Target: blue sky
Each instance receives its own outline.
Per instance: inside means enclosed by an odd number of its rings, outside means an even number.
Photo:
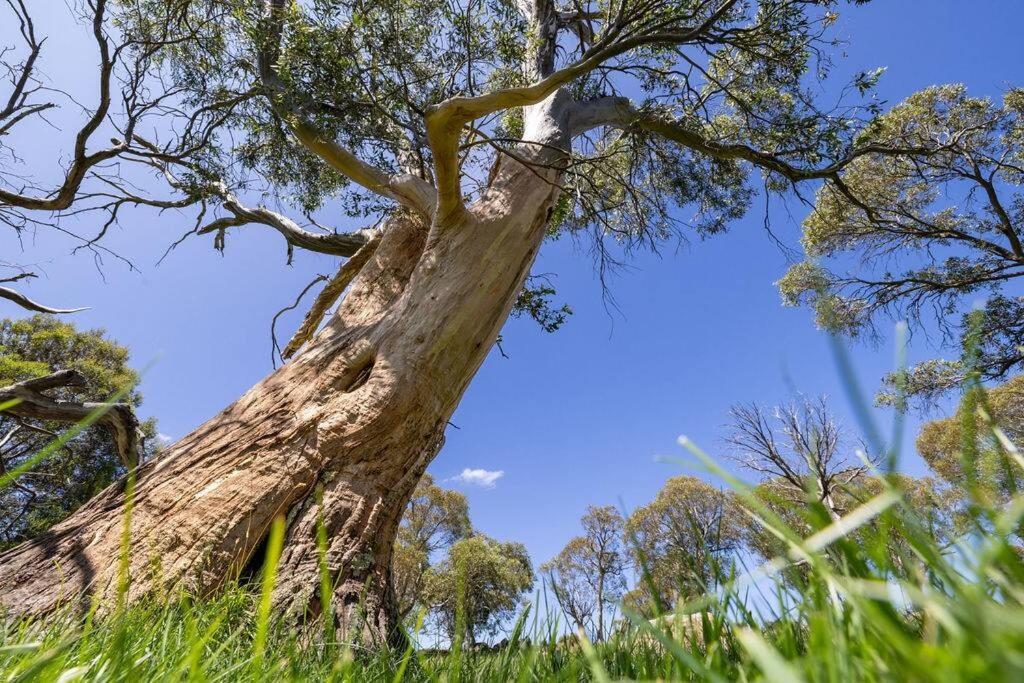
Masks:
[[[773,282],[783,274],[788,260],[765,234],[759,209],[720,236],[638,256],[610,284],[619,310],[607,312],[586,246],[565,240],[545,245],[534,272],[553,274],[559,297],[576,311],[560,332],[548,335],[527,320],[512,320],[503,333],[506,359],[495,350],[481,369],[452,420],[444,450],[429,470],[440,480],[452,479],[466,468],[505,472],[490,488],[449,480],[468,494],[475,526],[493,536],[525,542],[537,564],[551,557],[578,529],[577,521],[588,504],[642,505],[651,499],[666,479],[684,468],[658,461],[659,456],[684,457],[675,437],[684,433],[712,453],[720,453],[728,407],[737,401],[780,402],[799,392],[830,395],[837,415],[855,429],[825,337],[815,330],[808,311],[783,308]],[[141,274],[106,256],[100,273],[89,254],[68,255],[73,244],[44,231],[26,238],[22,248],[5,233],[0,239],[0,253],[46,274],[25,291],[43,302],[93,307],[73,318],[80,326],[100,326],[131,349],[136,367],[148,366],[143,383],[144,413],[158,417],[161,431],[177,439],[221,409],[270,370],[269,320],[317,273],[333,273],[335,260],[302,253],[287,267],[281,239],[253,225],[231,234],[223,257],[205,240],[188,240],[158,267],[155,261],[188,226],[188,216],[135,212],[105,245],[132,258]],[[1019,39],[1024,3],[1008,1],[880,0],[864,8],[844,8],[841,29],[849,44],[838,61],[838,76],[880,66],[889,67],[880,85],[881,96],[892,103],[927,85],[963,81],[974,95],[998,95],[1008,85],[1019,82],[1024,46]],[[54,36],[44,63],[55,80],[70,77],[77,95],[90,102],[91,52],[82,31],[66,24],[62,2],[40,9],[39,31]],[[871,392],[892,364],[894,350],[887,339],[876,347],[860,345],[850,349],[862,382]],[[19,152],[43,179],[72,128],[39,136]],[[773,230],[795,246],[803,207],[772,207]],[[919,334],[910,345],[911,363],[937,354]],[[904,461],[907,471],[922,472],[921,462],[910,453]],[[284,317],[280,327],[287,336],[299,318]],[[0,301],[0,315],[20,315],[11,305]]]

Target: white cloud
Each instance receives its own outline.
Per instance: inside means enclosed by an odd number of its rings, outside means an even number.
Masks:
[[[458,475],[454,479],[464,484],[475,485],[484,488],[494,488],[496,482],[506,473],[502,470],[493,471],[482,469],[474,469],[466,468]]]
[[[161,446],[167,446],[174,442],[173,437],[164,433],[157,433],[156,438],[157,444]]]

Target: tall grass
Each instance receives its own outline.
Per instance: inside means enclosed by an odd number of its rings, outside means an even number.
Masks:
[[[1024,681],[1024,568],[1020,539],[1024,495],[1017,493],[997,502],[972,480],[965,482],[970,498],[969,518],[957,535],[935,533],[928,512],[912,507],[895,471],[900,420],[885,451],[881,490],[837,522],[811,513],[812,534],[803,539],[697,447],[683,440],[692,458],[726,480],[746,500],[751,511],[788,548],[784,555],[759,567],[722,568],[713,592],[689,603],[676,605],[651,621],[627,610],[621,627],[604,643],[563,636],[558,624],[542,615],[522,616],[513,627],[508,647],[496,652],[473,652],[457,641],[449,653],[361,651],[334,641],[332,618],[299,631],[274,620],[269,610],[282,529],[280,521],[271,530],[262,582],[229,588],[213,599],[199,602],[184,596],[120,607],[105,617],[85,620],[61,614],[39,622],[0,618],[0,675],[4,680],[205,681],[361,680],[424,681],[501,681],[659,679],[726,681]],[[1005,467],[1024,470],[1023,456],[991,420],[982,420],[999,444]],[[973,377],[965,390],[971,408],[987,416],[983,389]],[[964,465],[977,460],[976,439],[964,441]],[[865,424],[867,439],[881,441],[877,427]],[[329,596],[329,577],[323,572],[321,592]],[[870,412],[862,407],[859,413],[869,422]],[[322,553],[327,538],[317,538]]]

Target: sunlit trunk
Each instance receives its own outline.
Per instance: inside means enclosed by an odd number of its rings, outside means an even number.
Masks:
[[[395,214],[385,223],[383,240],[329,323],[296,359],[267,377],[229,407],[139,470],[130,513],[129,601],[173,587],[202,595],[212,593],[237,576],[254,557],[274,517],[285,514],[288,527],[273,601],[282,611],[301,621],[319,616],[317,521],[322,515],[328,538],[326,561],[334,584],[333,609],[342,635],[381,642],[396,637],[397,610],[390,584],[390,561],[397,525],[413,489],[439,448],[448,419],[497,337],[539,247],[556,194],[556,168],[529,169],[505,156],[489,189],[455,225],[427,225],[407,214]],[[66,603],[84,607],[95,597],[109,607],[116,598],[126,506],[123,483],[112,486],[49,533],[0,555],[0,605],[19,613],[42,614]],[[314,502],[317,488],[323,491],[323,509]]]

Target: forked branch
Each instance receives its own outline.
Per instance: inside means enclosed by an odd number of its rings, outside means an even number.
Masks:
[[[301,101],[296,102],[297,94],[289,92],[276,70],[284,27],[287,0],[265,0],[265,14],[268,26],[268,35],[258,54],[259,77],[268,94],[273,109],[285,121],[301,144],[352,181],[382,196],[395,200],[427,218],[432,215],[436,199],[434,189],[428,182],[412,174],[391,175],[364,161],[319,129],[306,113],[306,108]]]
[[[125,152],[129,148],[125,142],[114,141],[110,147],[90,153],[88,149],[91,138],[106,118],[111,104],[111,84],[116,60],[104,30],[106,0],[90,0],[89,5],[92,12],[92,33],[100,56],[98,101],[94,110],[76,134],[71,161],[59,186],[47,194],[33,194],[0,188],[0,204],[26,210],[59,211],[71,206],[90,169]],[[28,105],[27,98],[31,91],[27,86],[33,78],[36,61],[43,42],[36,39],[32,20],[23,2],[19,0],[10,4],[21,26],[22,34],[29,47],[29,54],[21,67],[20,76],[15,80],[13,90],[4,109],[0,113],[0,134],[8,132],[16,124],[55,105],[47,103]]]
[[[262,206],[252,207],[244,204],[222,179],[209,177],[209,173],[197,165],[185,159],[162,153],[155,144],[136,135],[134,141],[147,152],[146,162],[161,172],[170,187],[185,194],[187,198],[171,204],[176,207],[203,203],[209,199],[216,199],[230,215],[216,219],[204,225],[199,225],[194,232],[201,235],[216,234],[216,240],[222,244],[225,231],[229,228],[252,224],[261,224],[272,228],[282,235],[288,244],[289,254],[294,247],[320,253],[351,258],[370,238],[369,231],[315,233],[305,229],[285,215]],[[198,177],[208,177],[208,181],[199,187],[193,187],[182,181],[175,173],[175,167],[191,171]],[[127,193],[123,188],[119,188],[126,193],[119,201],[162,206],[169,203],[150,200]]]
[[[631,33],[625,30],[626,25],[638,23],[636,17],[617,16],[606,28],[601,39],[594,43],[575,62],[546,74],[539,80],[527,86],[498,89],[481,95],[469,97],[454,97],[428,108],[426,114],[427,136],[434,159],[438,201],[437,214],[442,217],[456,216],[464,209],[461,188],[458,155],[460,140],[464,126],[476,119],[506,110],[535,105],[547,99],[562,87],[598,69],[609,61],[634,49],[652,45],[681,45],[701,41],[736,5],[738,0],[723,0],[718,7],[690,26],[681,26],[675,22],[657,23]],[[543,30],[543,26],[534,26],[534,31]],[[553,11],[552,16],[557,24],[558,16]]]

